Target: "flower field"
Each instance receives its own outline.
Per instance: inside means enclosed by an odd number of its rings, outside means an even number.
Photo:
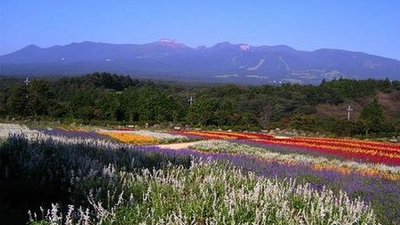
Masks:
[[[210,140],[190,146],[193,149],[205,152],[213,152],[237,154],[242,154],[256,156],[259,158],[269,162],[274,162],[285,165],[297,165],[295,164],[307,165],[311,168],[317,170],[333,170],[344,174],[348,174],[352,172],[359,173],[363,175],[376,176],[395,181],[400,181],[400,167],[387,166],[380,164],[364,163],[349,161],[342,161],[335,159],[330,160],[322,157],[305,156],[301,154],[296,154],[292,153],[288,154],[283,154],[276,152],[269,151],[260,147],[256,147],[219,140]]]
[[[179,132],[182,134],[194,135],[208,139],[235,140],[244,140],[250,143],[258,143],[266,145],[283,146],[294,147],[329,155],[336,155],[342,158],[375,163],[380,163],[398,166],[400,166],[400,144],[388,143],[382,143],[370,141],[365,141],[352,139],[334,138],[299,137],[281,138],[276,138],[270,135],[263,134],[243,133],[221,132]]]
[[[380,163],[396,165],[400,165],[400,145],[388,143],[378,143],[369,141],[351,140],[347,139],[317,138],[289,138],[287,139],[268,139],[270,140],[257,139],[251,141],[267,144],[301,147],[313,151],[321,152],[325,154],[331,154],[340,156],[346,158],[359,160],[376,163]]]
[[[356,172],[364,175],[384,177],[386,179],[400,181],[400,144],[365,141],[351,139],[317,138],[302,137],[278,138],[266,134],[221,132],[186,132],[179,132],[183,134],[193,135],[213,140],[226,140],[241,144],[231,144],[227,142],[217,141],[210,141],[193,147],[199,150],[206,151],[221,152],[237,154],[250,154],[271,161],[276,161],[281,164],[306,164],[316,170],[334,170],[346,174],[352,172]],[[300,154],[309,151],[318,153],[318,156]],[[256,143],[263,147],[254,147],[248,146],[254,143]],[[325,156],[339,156],[339,158],[330,158]]]
[[[51,128],[33,129],[20,125],[0,124],[0,168],[1,202],[10,208],[1,208],[2,219],[16,218],[15,212],[19,210],[24,223],[37,224],[400,224],[400,166],[395,159],[399,154],[399,145],[395,144],[345,139],[292,137],[288,138],[278,138],[270,135],[253,133],[178,131],[168,132],[92,129],[88,130]],[[187,148],[178,150],[159,148],[155,144],[185,142],[194,137],[206,139]],[[8,224],[15,224],[22,221],[12,221]],[[17,210],[15,205],[25,205]],[[377,161],[373,156],[381,157]],[[17,135],[8,136],[9,132]]]

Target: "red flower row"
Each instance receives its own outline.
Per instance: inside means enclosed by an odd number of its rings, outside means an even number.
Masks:
[[[293,147],[302,148],[326,154],[338,155],[345,158],[354,159],[360,159],[368,162],[381,163],[396,165],[400,165],[400,145],[392,143],[385,143],[352,139],[336,138],[300,137],[286,138],[276,138],[268,134],[248,133],[224,132],[217,131],[219,132],[204,131],[200,132],[190,131],[181,131],[177,133],[184,135],[193,135],[209,139],[242,140],[246,140],[250,142],[254,142],[271,145],[291,146]]]

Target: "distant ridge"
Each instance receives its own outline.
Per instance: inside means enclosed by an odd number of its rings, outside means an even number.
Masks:
[[[301,83],[319,83],[323,79],[328,80],[340,78],[365,79],[366,78],[400,80],[400,61],[393,59],[372,55],[365,53],[334,49],[321,49],[313,51],[300,51],[284,45],[272,46],[254,46],[247,44],[232,44],[228,42],[218,43],[210,47],[201,46],[197,48],[192,48],[171,39],[162,39],[155,42],[144,44],[110,44],[86,41],[79,43],[73,43],[63,46],[54,46],[47,48],[41,48],[35,45],[29,45],[22,49],[6,55],[0,56],[0,75],[25,76],[43,76],[50,75],[63,76],[80,75],[97,71],[126,74],[141,78],[147,78],[190,81],[233,83],[246,84],[264,84],[288,82]]]

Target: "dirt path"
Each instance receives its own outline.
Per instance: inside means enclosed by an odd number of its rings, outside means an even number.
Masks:
[[[157,145],[157,147],[164,148],[172,149],[176,150],[180,149],[184,149],[191,145],[193,145],[198,143],[201,141],[197,141],[195,142],[178,143],[169,144],[165,144]]]

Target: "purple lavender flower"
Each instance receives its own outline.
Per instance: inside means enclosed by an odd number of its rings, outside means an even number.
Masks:
[[[260,176],[273,179],[277,178],[280,179],[294,178],[301,182],[305,182],[310,183],[311,187],[318,190],[322,190],[324,186],[337,193],[341,190],[345,191],[353,199],[358,198],[373,205],[378,217],[383,221],[391,220],[396,224],[400,224],[400,183],[395,181],[391,181],[376,177],[364,176],[357,173],[343,174],[337,171],[327,170],[314,170],[307,164],[286,165],[273,161],[267,161],[253,156],[247,155],[223,153],[208,153],[187,149],[178,150],[166,149],[161,149],[153,146],[151,147],[141,147],[143,150],[166,154],[181,155],[191,156],[195,159],[204,158],[232,163],[234,165],[241,168],[245,171],[251,171]]]
[[[47,129],[35,128],[32,130],[36,130],[44,134],[52,136],[61,136],[69,138],[88,138],[98,140],[110,139],[107,136],[99,134],[95,132],[91,131],[80,131],[66,130],[58,128]]]

